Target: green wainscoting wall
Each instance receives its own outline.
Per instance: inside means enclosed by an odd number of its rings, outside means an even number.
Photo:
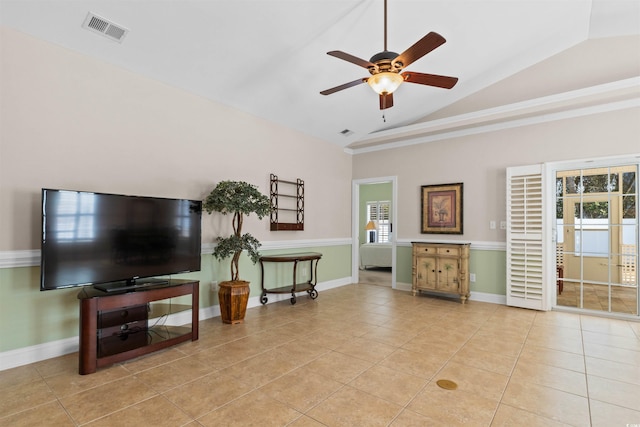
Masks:
[[[39,292],[40,267],[0,268],[0,352],[8,351],[78,336],[78,316],[79,308],[77,300],[78,288]],[[506,280],[506,252],[502,250],[481,250],[472,248],[470,258],[470,272],[476,274],[476,283],[470,283],[470,291],[504,296]],[[324,254],[318,264],[318,283],[348,278],[351,274],[351,245],[337,245],[261,251],[266,255],[296,252],[319,252]],[[211,281],[220,282],[229,278],[228,261],[218,262],[209,254],[202,254],[202,268],[200,272],[173,276],[179,278],[200,280],[200,307],[205,308],[218,305],[217,293],[210,291]],[[411,283],[412,265],[410,245],[398,245],[396,278],[399,283]],[[265,278],[269,286],[273,283],[288,285],[293,281],[291,265],[268,265],[265,269]],[[242,278],[251,282],[251,297],[259,296],[261,292],[259,264],[254,266],[246,256],[241,259]],[[304,268],[299,267],[298,276],[303,281]]]
[[[396,276],[396,281],[400,283],[405,283],[412,284],[412,247],[404,245],[398,245],[396,255],[396,265],[397,269]]]
[[[39,266],[0,269],[0,352],[8,351],[78,336],[79,332],[79,307],[77,295],[82,289],[74,288],[41,292],[39,288],[40,274]],[[261,250],[264,255],[270,254],[300,252],[319,252],[323,254],[318,266],[318,284],[351,276],[351,245],[305,247],[283,250]],[[217,293],[210,291],[211,282],[229,280],[229,261],[218,262],[211,254],[202,254],[201,272],[176,275],[172,278],[180,278],[200,280],[200,309],[218,305]],[[251,282],[251,297],[259,296],[261,292],[260,279],[260,266],[253,264],[245,255],[241,260],[240,272],[243,279]],[[292,273],[283,268],[276,279],[287,285],[292,282]]]
[[[506,250],[474,250],[472,245],[470,253],[469,265],[470,273],[476,274],[476,282],[470,282],[470,288],[471,292],[479,292],[489,294],[494,294],[504,296],[506,295]]]
[[[0,268],[0,351],[6,351],[62,339],[78,335],[78,328],[79,306],[77,299],[78,289],[67,289],[43,292],[39,292],[40,272],[40,267]]]
[[[498,295],[502,296],[506,295],[506,250],[495,250],[473,249],[473,244],[470,253],[469,265],[470,273],[476,274],[476,282],[470,282],[470,288],[471,292],[475,292]],[[397,268],[396,277],[397,282],[412,284],[412,250],[411,246],[403,245],[398,245],[396,265]]]

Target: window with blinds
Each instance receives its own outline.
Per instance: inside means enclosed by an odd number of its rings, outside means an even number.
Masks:
[[[376,225],[376,237],[375,241],[378,243],[388,243],[390,238],[390,201],[372,201],[367,203],[367,223],[372,220]]]
[[[541,165],[507,168],[507,305],[533,309],[544,309],[544,293],[543,280],[544,276],[543,205],[543,182]]]

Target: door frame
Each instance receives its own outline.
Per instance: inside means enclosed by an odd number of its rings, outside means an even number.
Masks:
[[[609,167],[635,165],[640,173],[640,152],[627,155],[568,161],[549,162],[544,164],[543,175],[547,183],[545,188],[544,195],[547,201],[545,211],[545,216],[547,225],[545,227],[550,233],[552,243],[545,252],[546,259],[550,261],[546,263],[547,267],[545,277],[555,277],[555,249],[557,230],[555,205],[556,197],[555,181],[558,171],[578,169],[590,169],[602,167]],[[555,291],[556,281],[548,280],[548,297],[549,307],[556,310],[567,310],[572,311],[572,308],[557,305],[557,296]],[[628,318],[625,314],[602,312],[602,315],[607,315],[615,317]],[[630,317],[635,318],[640,317],[640,294],[637,294],[637,301],[638,315]],[[583,312],[583,309],[576,309],[577,312]],[[640,236],[637,236],[637,240],[640,240]]]
[[[360,228],[359,219],[359,213],[360,185],[364,185],[391,182],[392,189],[391,226],[390,240],[392,253],[392,289],[396,289],[397,285],[396,280],[397,234],[398,228],[397,207],[397,176],[382,177],[359,179],[352,180],[352,279],[352,283],[358,283],[359,279],[359,232]]]

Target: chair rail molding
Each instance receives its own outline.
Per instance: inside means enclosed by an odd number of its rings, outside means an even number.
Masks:
[[[315,239],[297,240],[275,241],[262,242],[261,250],[298,249],[308,247],[322,247],[351,245],[353,239],[349,238],[330,238],[326,239]],[[33,250],[0,251],[0,269],[6,268],[29,267],[40,266],[40,258],[41,250]],[[215,243],[203,243],[201,250],[202,255],[212,254],[215,247]]]

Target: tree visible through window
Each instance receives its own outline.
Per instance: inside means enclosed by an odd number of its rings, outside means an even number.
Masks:
[[[621,244],[635,245],[636,191],[636,171],[619,171],[604,173],[590,172],[582,169],[579,174],[556,178],[556,217],[558,230],[563,230],[564,205],[563,200],[567,198],[599,194],[603,196],[603,200],[597,201],[582,201],[575,205],[573,223],[575,228],[574,251],[575,255],[579,255],[583,251],[590,256],[603,257],[608,256],[609,250],[609,234],[616,229],[621,230]],[[611,196],[620,198],[622,213],[621,218],[609,216],[609,203]],[[557,243],[564,243],[564,233],[559,232],[557,236]]]
[[[376,224],[375,237],[376,235],[375,242],[380,243],[388,243],[390,238],[390,201],[372,201],[367,203],[367,222],[372,221]]]

